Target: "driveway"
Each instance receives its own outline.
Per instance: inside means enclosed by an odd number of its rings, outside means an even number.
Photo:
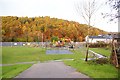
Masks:
[[[39,63],[35,64],[28,69],[23,72],[16,77],[17,78],[89,78],[89,77],[81,73],[77,72],[76,71],[75,69],[69,66],[66,66],[63,62],[59,62],[51,61],[52,62]]]

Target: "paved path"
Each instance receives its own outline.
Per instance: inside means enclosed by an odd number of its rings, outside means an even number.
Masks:
[[[20,64],[33,64],[37,62],[38,61],[35,61],[31,62],[21,62],[9,64],[0,64],[0,66],[8,66]]]
[[[89,77],[85,75],[78,72],[75,72],[77,71],[73,68],[72,68],[69,66],[64,65],[64,63],[63,62],[59,62],[51,61],[52,62],[39,63],[35,64],[31,67],[20,74],[15,78],[89,78]]]

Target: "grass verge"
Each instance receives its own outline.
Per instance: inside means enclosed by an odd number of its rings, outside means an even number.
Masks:
[[[23,71],[30,67],[31,66],[33,65],[31,64],[19,64],[19,65],[5,66],[0,67],[1,69],[2,67],[2,76],[0,77],[5,78],[13,78]]]
[[[65,64],[77,69],[77,71],[81,72],[82,73],[87,75],[92,78],[118,78],[118,70],[113,66],[109,64],[105,64],[101,65],[100,64],[96,64],[92,63],[94,64],[80,60],[75,60],[73,61],[64,61]]]

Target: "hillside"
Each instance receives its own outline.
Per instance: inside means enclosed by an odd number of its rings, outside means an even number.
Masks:
[[[60,38],[69,38],[74,41],[84,41],[84,39],[87,34],[88,30],[88,26],[85,24],[79,24],[78,22],[70,21],[61,19],[53,18],[48,17],[50,16],[42,17],[31,17],[33,18],[24,17],[8,16],[4,17],[3,15],[2,20],[2,41],[5,42],[11,42],[9,41],[15,42],[15,41],[19,42],[23,42],[27,41],[31,42],[42,41],[42,34],[43,36],[43,41],[48,41],[52,38],[50,37],[56,36]],[[106,34],[107,32],[104,31],[97,28],[95,28],[91,26],[90,31],[90,35]]]

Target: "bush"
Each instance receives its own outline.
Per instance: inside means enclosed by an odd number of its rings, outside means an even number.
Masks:
[[[51,39],[51,42],[56,41],[58,41],[59,38],[57,36],[53,36]]]
[[[89,64],[108,64],[109,63],[109,59],[105,58],[101,58],[97,59],[88,61]]]
[[[107,47],[111,45],[110,44],[103,42],[98,42],[96,43],[91,43],[90,42],[89,47],[92,48],[104,47],[109,48]]]

